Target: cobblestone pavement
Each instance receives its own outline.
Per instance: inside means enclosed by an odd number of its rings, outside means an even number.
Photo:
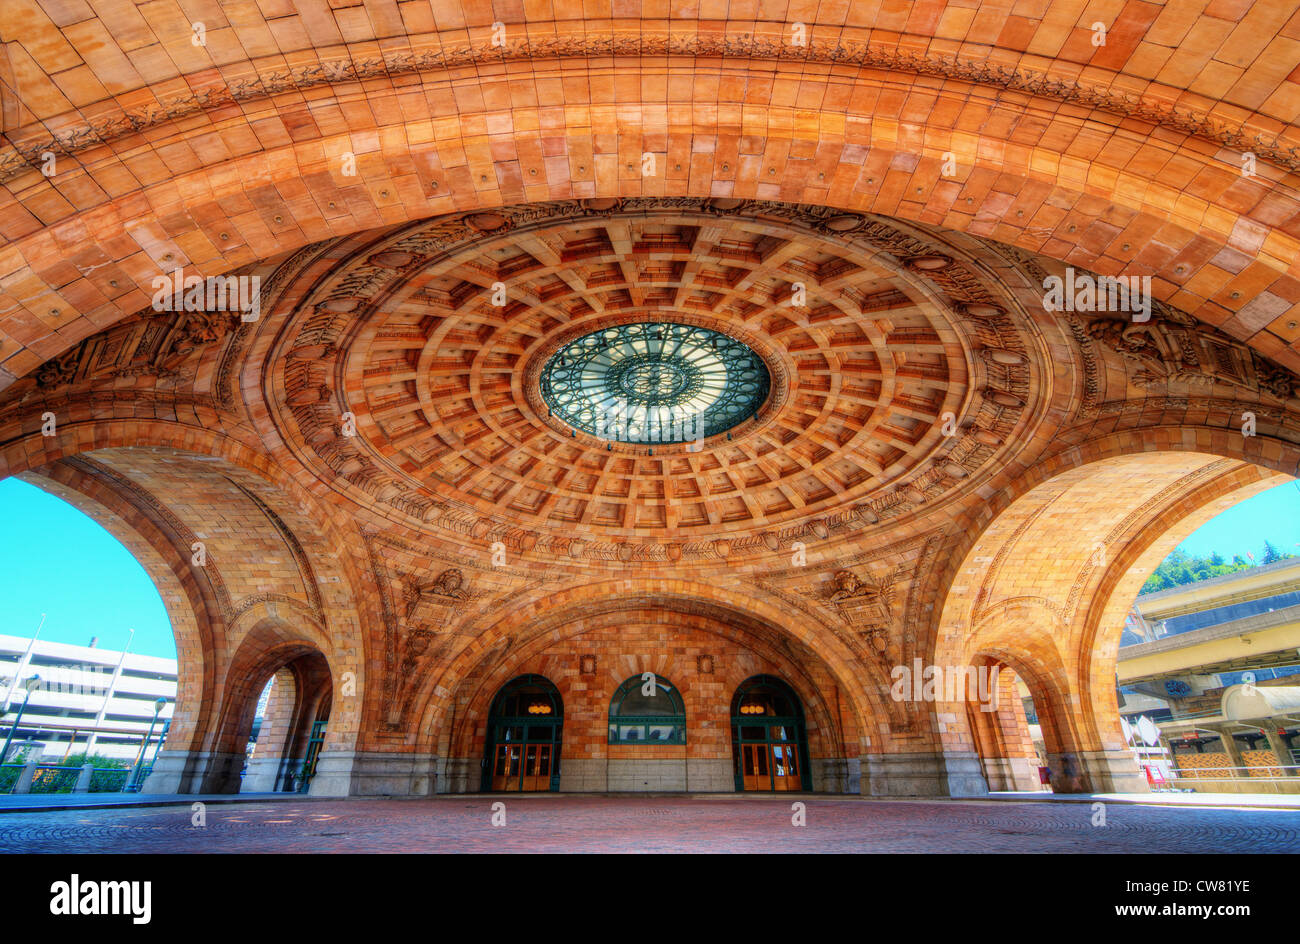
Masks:
[[[550,797],[481,797],[409,800],[365,799],[211,805],[206,808],[206,826],[193,826],[189,806],[7,813],[0,818],[0,852],[181,852],[895,852],[1300,852],[1300,811],[1173,809],[1108,803],[1105,826],[1093,826],[1093,807],[1088,803],[880,801],[814,797],[751,798],[554,796]],[[806,803],[806,827],[792,826],[791,803]],[[493,827],[491,804],[504,801],[506,825]]]

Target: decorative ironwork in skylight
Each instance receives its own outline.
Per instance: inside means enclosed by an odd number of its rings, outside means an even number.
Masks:
[[[557,351],[543,367],[540,393],[553,415],[575,428],[609,441],[643,444],[680,443],[703,439],[730,430],[755,415],[768,395],[770,380],[766,366],[754,351],[740,341],[707,328],[671,323],[637,323],[607,328],[576,339]]]

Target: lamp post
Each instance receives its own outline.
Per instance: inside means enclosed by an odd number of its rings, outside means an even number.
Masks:
[[[139,776],[144,755],[151,738],[154,727],[162,710],[167,704],[166,698],[160,697],[154,701],[155,710],[147,735],[143,741],[136,761],[132,769],[132,773],[123,792],[138,792],[141,785],[137,781]]]
[[[34,691],[38,690],[41,684],[41,679],[39,675],[32,675],[26,680],[24,699],[12,724],[4,744],[3,750],[0,750],[0,764],[3,764],[8,752],[11,743],[28,703],[29,698]]]

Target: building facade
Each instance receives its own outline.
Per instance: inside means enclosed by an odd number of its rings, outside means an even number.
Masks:
[[[84,752],[134,762],[152,723],[155,742],[172,718],[177,689],[177,660],[76,645],[0,634],[0,693],[9,709],[0,719],[0,730],[7,736],[25,699],[26,703],[9,751],[41,744],[44,762],[57,763],[59,758]],[[26,698],[26,682],[35,674],[41,684]],[[159,698],[166,702],[161,711],[154,711]]]

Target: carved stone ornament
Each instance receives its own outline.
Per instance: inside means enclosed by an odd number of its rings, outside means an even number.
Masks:
[[[176,368],[195,352],[224,340],[239,325],[239,315],[227,312],[181,311],[132,321],[86,339],[58,357],[42,365],[34,374],[37,387],[46,390],[76,383],[146,376],[177,380],[182,374]]]
[[[407,620],[414,620],[419,613],[429,605],[437,607],[454,606],[470,598],[465,586],[465,579],[462,571],[457,568],[448,568],[437,575],[432,581],[421,582],[409,577],[403,582],[403,593],[406,604],[405,616]]]
[[[1132,381],[1140,387],[1159,386],[1172,381],[1201,386],[1223,383],[1286,400],[1294,396],[1300,388],[1300,377],[1266,359],[1243,344],[1212,327],[1166,314],[1146,322],[1136,322],[1119,318],[1101,318],[1087,325],[1086,334],[1095,341],[1120,354],[1138,367]]]

